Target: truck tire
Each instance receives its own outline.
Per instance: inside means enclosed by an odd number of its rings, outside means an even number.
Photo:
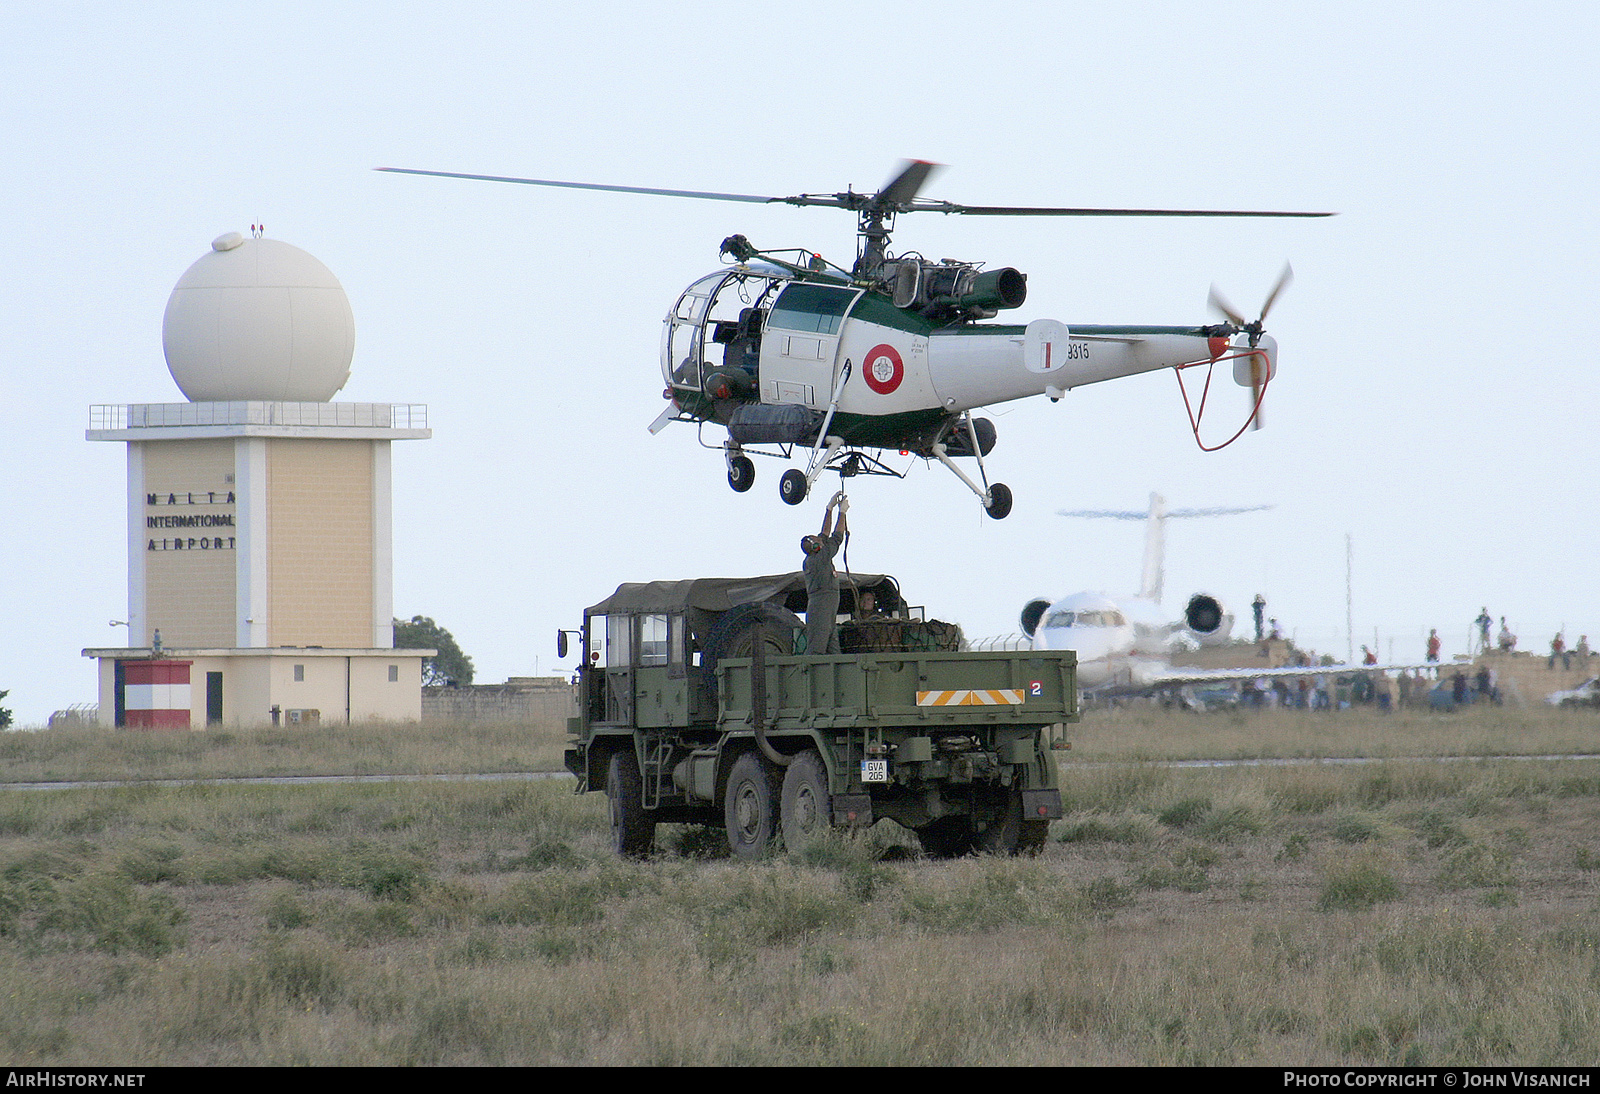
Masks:
[[[606,788],[610,809],[612,846],[618,855],[635,858],[647,856],[653,848],[656,822],[644,808],[642,802],[642,780],[636,756],[630,748],[623,748],[613,753],[609,761]]]
[[[786,770],[782,783],[780,813],[781,829],[786,849],[792,853],[800,852],[824,836],[831,830],[832,824],[828,774],[821,756],[815,749],[805,751],[796,757]]]
[[[972,853],[976,847],[976,836],[966,815],[958,815],[941,818],[916,830],[925,855],[931,858],[945,859],[962,857]]]
[[[1013,789],[1007,797],[1003,812],[977,838],[977,848],[980,852],[1002,855],[1038,855],[1043,848],[1048,834],[1048,820],[1024,819],[1020,789]]]
[[[1048,820],[1023,820],[1016,849],[1017,854],[1032,857],[1039,855],[1043,850],[1047,841],[1049,824]]]
[[[794,645],[794,632],[803,628],[804,624],[796,615],[776,605],[764,603],[739,605],[723,613],[705,639],[703,657],[704,667],[713,668],[722,657],[751,657],[757,643],[763,644],[769,656],[792,656]]]
[[[746,752],[734,764],[726,786],[724,808],[727,838],[731,852],[737,859],[756,860],[766,855],[777,832],[778,780],[776,770],[757,752]]]

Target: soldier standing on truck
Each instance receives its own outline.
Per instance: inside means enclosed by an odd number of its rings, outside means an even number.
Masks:
[[[849,505],[842,489],[829,502],[819,534],[802,537],[801,546],[804,553],[803,570],[807,595],[806,624],[806,654],[811,655],[841,654],[836,623],[840,598],[839,581],[832,561],[841,546],[847,532],[846,515]],[[838,524],[834,527],[834,510],[838,507]]]

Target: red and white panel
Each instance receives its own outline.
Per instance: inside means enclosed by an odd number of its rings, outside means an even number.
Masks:
[[[125,727],[131,729],[190,728],[192,707],[190,673],[192,661],[139,660],[122,662],[124,693]]]

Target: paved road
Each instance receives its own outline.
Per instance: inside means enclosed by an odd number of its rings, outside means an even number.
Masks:
[[[55,781],[21,782],[0,782],[0,790],[46,790],[100,788],[159,787],[179,787],[199,785],[294,785],[328,783],[394,783],[398,782],[523,781],[571,777],[567,771],[551,772],[466,773],[450,774],[369,774],[238,777]]]
[[[461,773],[455,774],[369,774],[106,780],[0,782],[0,790],[47,790],[138,787],[178,787],[198,785],[272,785],[485,781],[526,781],[572,777],[567,771],[548,772]],[[1600,760],[1600,754],[1543,754],[1535,755],[1282,758],[1142,761],[1130,760],[1074,762],[1071,767],[1085,769],[1125,766],[1148,766],[1180,768],[1277,767],[1329,765],[1359,765],[1388,762],[1564,761],[1579,760]]]

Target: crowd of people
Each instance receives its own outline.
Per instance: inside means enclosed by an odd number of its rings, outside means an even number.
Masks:
[[[1495,650],[1502,654],[1516,653],[1518,637],[1510,630],[1505,616],[1500,617],[1498,630],[1492,646],[1490,636],[1493,619],[1485,605],[1474,622],[1478,637],[1474,653],[1481,654]],[[1568,648],[1564,629],[1558,631],[1551,639],[1547,667],[1553,671],[1559,663],[1563,671],[1571,671],[1575,660],[1580,670],[1587,671],[1591,651],[1586,635],[1581,635],[1575,647]],[[1430,661],[1436,660],[1434,641],[1430,636]]]
[[[1238,688],[1238,703],[1251,707],[1323,709],[1370,703],[1382,709],[1417,707],[1446,708],[1480,702],[1502,703],[1499,674],[1492,661],[1479,660],[1476,670],[1467,665],[1446,674],[1442,668],[1443,642],[1436,627],[1430,629],[1425,642],[1425,664],[1399,667],[1382,663],[1375,648],[1362,645],[1360,663],[1365,671],[1330,672],[1296,677],[1259,678]],[[1474,621],[1473,656],[1489,653],[1515,654],[1518,643],[1504,616],[1499,617],[1498,635],[1493,634],[1495,619],[1485,606]],[[1586,634],[1569,648],[1564,629],[1551,638],[1547,667],[1587,672],[1592,651]],[[1258,594],[1252,603],[1256,640],[1264,657],[1282,639],[1283,631],[1276,618],[1266,617],[1266,599]],[[1289,644],[1290,666],[1310,666],[1310,660]]]

